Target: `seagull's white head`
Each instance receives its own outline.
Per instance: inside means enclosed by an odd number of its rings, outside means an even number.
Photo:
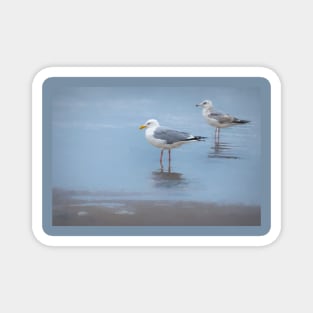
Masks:
[[[201,107],[207,109],[212,109],[213,107],[212,101],[208,100],[205,100],[203,101],[200,103],[195,105],[198,107]]]
[[[146,121],[146,123],[140,126],[139,129],[150,128],[155,128],[161,125],[159,123],[156,119],[148,119],[150,120]]]

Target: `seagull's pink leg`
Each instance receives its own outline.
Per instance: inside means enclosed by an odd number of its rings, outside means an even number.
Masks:
[[[171,170],[171,151],[169,148],[168,153],[168,171],[170,174]]]
[[[163,167],[163,160],[162,162],[163,158],[163,151],[164,151],[162,148],[160,156],[160,163],[162,169]]]
[[[217,126],[216,128],[215,133],[215,143],[218,143],[219,141],[219,134],[220,130]]]

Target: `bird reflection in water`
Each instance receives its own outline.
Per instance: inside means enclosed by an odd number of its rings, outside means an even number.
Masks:
[[[153,183],[155,187],[160,188],[178,188],[176,187],[182,188],[186,187],[188,184],[188,182],[182,173],[174,172],[172,172],[170,167],[169,166],[168,171],[164,171],[162,167],[159,171],[153,171],[151,177]]]
[[[225,142],[215,141],[214,144],[215,145],[211,147],[208,156],[210,158],[216,158],[235,159],[239,159],[239,155],[234,154],[234,152],[232,151],[235,146]]]

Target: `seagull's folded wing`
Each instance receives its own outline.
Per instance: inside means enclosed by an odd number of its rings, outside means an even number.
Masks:
[[[163,127],[159,127],[154,131],[154,135],[153,136],[157,139],[165,140],[167,144],[170,144],[178,142],[185,141],[189,139],[193,136],[188,133],[174,130]]]

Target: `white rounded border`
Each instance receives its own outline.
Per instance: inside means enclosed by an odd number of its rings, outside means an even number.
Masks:
[[[281,230],[281,86],[280,79],[274,71],[264,67],[49,67],[38,72],[33,81],[32,88],[32,227],[34,235],[42,244],[50,246],[262,246],[270,244],[278,238]],[[52,77],[261,77],[267,79],[271,86],[271,228],[267,234],[260,236],[52,236],[45,233],[42,226],[42,87],[45,80]]]

